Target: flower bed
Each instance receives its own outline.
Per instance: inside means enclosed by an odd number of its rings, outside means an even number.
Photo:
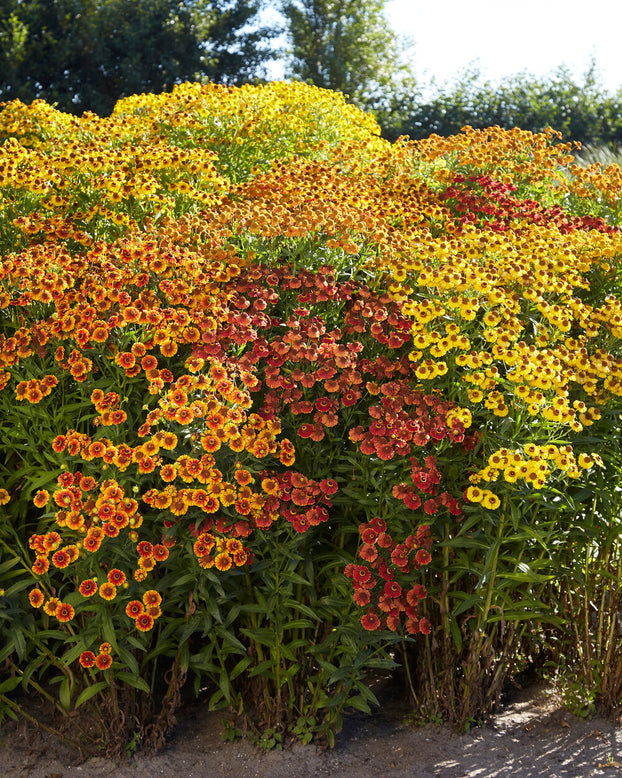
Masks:
[[[8,103],[0,115],[0,217],[3,255],[0,261],[0,522],[0,714],[19,716],[18,689],[45,694],[65,713],[86,706],[98,717],[101,741],[112,752],[132,740],[157,749],[170,725],[185,682],[209,691],[209,705],[226,709],[232,737],[245,732],[269,748],[290,738],[334,740],[344,709],[368,710],[376,701],[367,681],[377,671],[401,672],[416,716],[467,725],[491,711],[509,674],[530,665],[553,665],[575,710],[586,711],[598,701],[615,711],[622,691],[622,666],[617,655],[620,555],[618,534],[619,408],[622,394],[619,169],[579,169],[553,133],[466,129],[457,137],[385,143],[374,122],[335,94],[298,84],[235,88],[185,84],[168,93],[122,99],[110,118],[67,116],[42,103]],[[563,684],[566,671],[581,682]]]

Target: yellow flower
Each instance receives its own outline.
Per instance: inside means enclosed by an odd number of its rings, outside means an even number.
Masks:
[[[497,509],[500,505],[500,500],[498,496],[491,492],[487,490],[483,490],[482,497],[480,501],[483,506],[488,509],[493,510]]]

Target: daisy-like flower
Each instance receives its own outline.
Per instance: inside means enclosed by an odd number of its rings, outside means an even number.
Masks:
[[[43,508],[48,502],[50,496],[48,490],[38,490],[33,498],[33,502],[35,506],[39,508]]]
[[[107,577],[108,582],[118,587],[125,583],[127,579],[125,573],[117,568],[113,568],[108,572]]]
[[[214,561],[215,567],[220,571],[225,571],[230,569],[233,565],[233,560],[231,555],[227,552],[222,552],[217,554]]]
[[[132,619],[136,619],[144,613],[145,609],[143,603],[137,600],[133,600],[128,603],[125,609],[126,615]]]
[[[59,598],[51,597],[44,606],[44,612],[48,615],[54,615],[60,603]]]
[[[150,558],[153,554],[153,545],[148,541],[140,541],[137,546],[137,551],[140,557],[145,558]]]
[[[54,614],[60,623],[64,623],[68,622],[74,617],[75,613],[74,608],[68,603],[60,603],[56,609]]]
[[[379,629],[381,625],[381,621],[377,614],[371,611],[364,615],[361,619],[361,623],[364,628],[369,631],[373,631]]]
[[[431,556],[429,552],[425,549],[419,549],[415,556],[415,562],[419,565],[424,565],[428,564],[431,560]]]
[[[63,550],[58,550],[53,554],[52,558],[52,562],[57,569],[63,569],[67,567],[70,563],[70,556]]]
[[[99,588],[99,595],[104,599],[108,601],[112,600],[116,597],[117,591],[116,586],[108,582],[104,582]]]
[[[156,544],[153,548],[153,558],[159,562],[164,561],[168,558],[169,554],[168,548],[162,544]]]
[[[45,597],[42,591],[38,588],[35,588],[29,592],[29,600],[31,605],[36,608],[40,608],[44,603]]]
[[[96,593],[98,589],[98,585],[95,579],[86,579],[79,584],[78,590],[82,596],[87,597],[91,597]]]
[[[79,661],[82,667],[86,668],[90,668],[94,666],[96,659],[95,654],[91,651],[84,651],[80,656]]]
[[[136,627],[139,631],[146,632],[152,629],[154,622],[154,618],[147,613],[143,613],[136,618]]]
[[[158,606],[162,603],[162,598],[160,594],[155,590],[147,590],[143,595],[143,602],[146,607],[153,606]]]
[[[44,556],[38,556],[32,566],[32,572],[36,575],[43,575],[48,571],[49,567],[49,560]]]
[[[111,655],[107,653],[99,653],[95,658],[95,663],[96,667],[100,670],[106,670],[111,666],[113,661]]]

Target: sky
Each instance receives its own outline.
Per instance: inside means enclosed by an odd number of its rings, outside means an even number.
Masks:
[[[549,76],[562,64],[566,65],[574,76],[579,77],[585,73],[594,57],[601,86],[613,92],[622,86],[622,4],[614,0],[522,0],[515,2],[499,0],[388,0],[385,7],[387,17],[392,27],[399,33],[408,35],[414,44],[410,60],[416,75],[426,84],[433,78],[441,84],[456,77],[470,65],[478,65],[483,76],[495,82],[504,77],[526,71],[537,76]]]

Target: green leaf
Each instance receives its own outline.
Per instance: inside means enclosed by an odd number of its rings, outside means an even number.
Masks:
[[[146,693],[150,695],[151,691],[149,684],[141,677],[133,673],[121,671],[116,671],[114,675],[115,679]]]
[[[364,713],[370,713],[370,708],[368,702],[361,695],[357,695],[347,700],[347,703],[348,706],[360,711]]]
[[[307,616],[315,621],[319,621],[320,617],[309,606],[291,599],[286,599],[284,602],[284,606],[294,609]],[[340,601],[340,608],[344,607],[343,606],[343,602]]]
[[[110,643],[115,652],[118,651],[116,635],[111,615],[109,611],[105,606],[98,612],[101,614],[102,624],[102,633],[105,641]]]
[[[61,658],[64,664],[68,665],[75,661],[83,652],[86,648],[84,643],[81,638],[79,638],[77,644],[70,648],[63,654]]]
[[[102,690],[109,687],[111,685],[106,681],[100,681],[88,687],[82,691],[76,700],[74,707],[76,709],[93,697]]]
[[[282,630],[289,630],[314,628],[313,622],[308,619],[297,619],[283,625]]]
[[[242,633],[248,637],[253,641],[270,648],[274,648],[276,643],[276,636],[274,630],[265,628],[257,628],[255,629],[241,629]]]
[[[21,677],[17,676],[17,677],[8,678],[0,684],[0,695],[11,691],[17,687],[21,682]]]
[[[65,677],[62,681],[59,688],[59,700],[62,707],[68,712],[71,708],[71,685],[69,677]]]
[[[118,656],[119,658],[129,670],[133,675],[139,675],[139,667],[138,662],[135,656],[130,652],[126,649],[121,646],[118,646],[117,649]]]

